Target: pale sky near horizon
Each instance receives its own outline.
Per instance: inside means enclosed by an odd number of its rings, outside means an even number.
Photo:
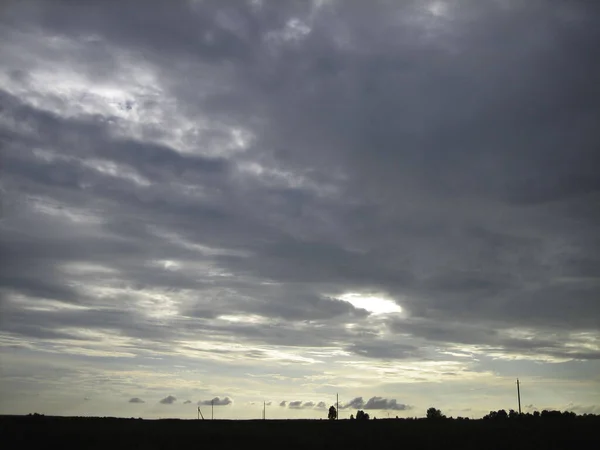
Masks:
[[[7,0],[0,4],[0,188],[0,413],[195,418],[198,402],[207,417],[214,398],[216,418],[260,418],[266,401],[268,418],[324,418],[339,392],[342,418],[362,409],[377,417],[422,417],[431,405],[452,416],[480,417],[493,409],[517,409],[515,379],[521,378],[523,411],[557,409],[600,414],[600,57],[600,3],[586,0],[280,0],[106,0]]]

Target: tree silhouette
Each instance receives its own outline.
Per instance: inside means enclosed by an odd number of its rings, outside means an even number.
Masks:
[[[486,419],[499,420],[503,420],[508,419],[508,415],[506,411],[502,409],[503,410],[493,411],[489,411],[491,412],[482,418]]]
[[[337,417],[337,413],[336,409],[333,405],[331,406],[330,407],[328,413],[328,419],[331,420],[335,420]]]
[[[545,410],[540,413],[539,411],[535,411],[533,413],[519,413],[511,409],[508,413],[505,410],[491,411],[482,418],[486,420],[502,420],[504,421],[509,420],[513,421],[518,420],[543,420],[548,419],[552,420],[556,419],[561,420],[565,419],[568,420],[576,419],[577,415],[571,411],[565,411],[563,412],[554,410],[552,411]]]
[[[356,419],[359,420],[369,420],[369,414],[361,410],[358,410],[356,415]]]
[[[440,410],[433,407],[430,407],[427,411],[427,419],[433,419],[435,420],[444,419],[445,417]]]

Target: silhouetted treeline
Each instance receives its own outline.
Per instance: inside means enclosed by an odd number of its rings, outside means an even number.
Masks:
[[[588,414],[578,415],[574,412],[570,411],[546,410],[541,411],[535,411],[532,413],[519,413],[512,409],[507,413],[504,409],[496,411],[492,411],[483,417],[483,420],[525,420],[548,419],[572,420],[576,418],[600,418],[600,416],[592,414]]]
[[[55,445],[62,450],[73,449],[126,449],[141,448],[145,450],[162,449],[178,449],[206,447],[217,448],[251,448],[256,446],[262,450],[279,448],[309,450],[339,448],[387,448],[391,443],[414,450],[447,448],[499,450],[510,450],[600,448],[600,415],[581,415],[551,411],[535,414],[511,415],[496,411],[488,414],[488,418],[475,420],[439,416],[436,412],[432,418],[357,420],[184,420],[177,419],[155,420],[81,417],[56,417],[39,415],[21,416],[0,416],[0,440],[3,448],[47,448]]]

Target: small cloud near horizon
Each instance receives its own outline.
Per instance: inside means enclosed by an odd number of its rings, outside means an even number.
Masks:
[[[233,400],[229,397],[225,397],[221,398],[219,397],[215,397],[211,400],[207,400],[201,401],[198,402],[199,405],[203,405],[210,406],[208,405],[221,406],[225,406],[229,405],[233,403]]]
[[[381,397],[376,396],[372,397],[365,403],[362,397],[356,397],[349,402],[341,406],[340,409],[354,409],[377,410],[395,410],[400,411],[411,410],[413,407],[409,405],[398,403],[396,399],[388,399]]]
[[[159,404],[170,405],[174,404],[177,400],[175,396],[170,395],[160,400]]]
[[[287,403],[288,408],[293,409],[325,409],[327,405],[323,401],[316,403],[312,401],[305,401],[307,402],[299,401],[291,401]],[[286,402],[284,401],[280,403],[280,406],[286,406]]]

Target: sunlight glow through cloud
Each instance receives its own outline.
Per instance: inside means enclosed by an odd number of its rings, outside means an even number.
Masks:
[[[433,1],[426,6],[427,9],[432,15],[437,16],[443,16],[447,13],[448,9],[448,5],[445,2],[441,1]]]
[[[393,301],[393,300],[374,295],[355,293],[346,293],[339,297],[339,299],[348,302],[357,308],[364,309],[371,313],[376,315],[402,312],[402,308]]]

